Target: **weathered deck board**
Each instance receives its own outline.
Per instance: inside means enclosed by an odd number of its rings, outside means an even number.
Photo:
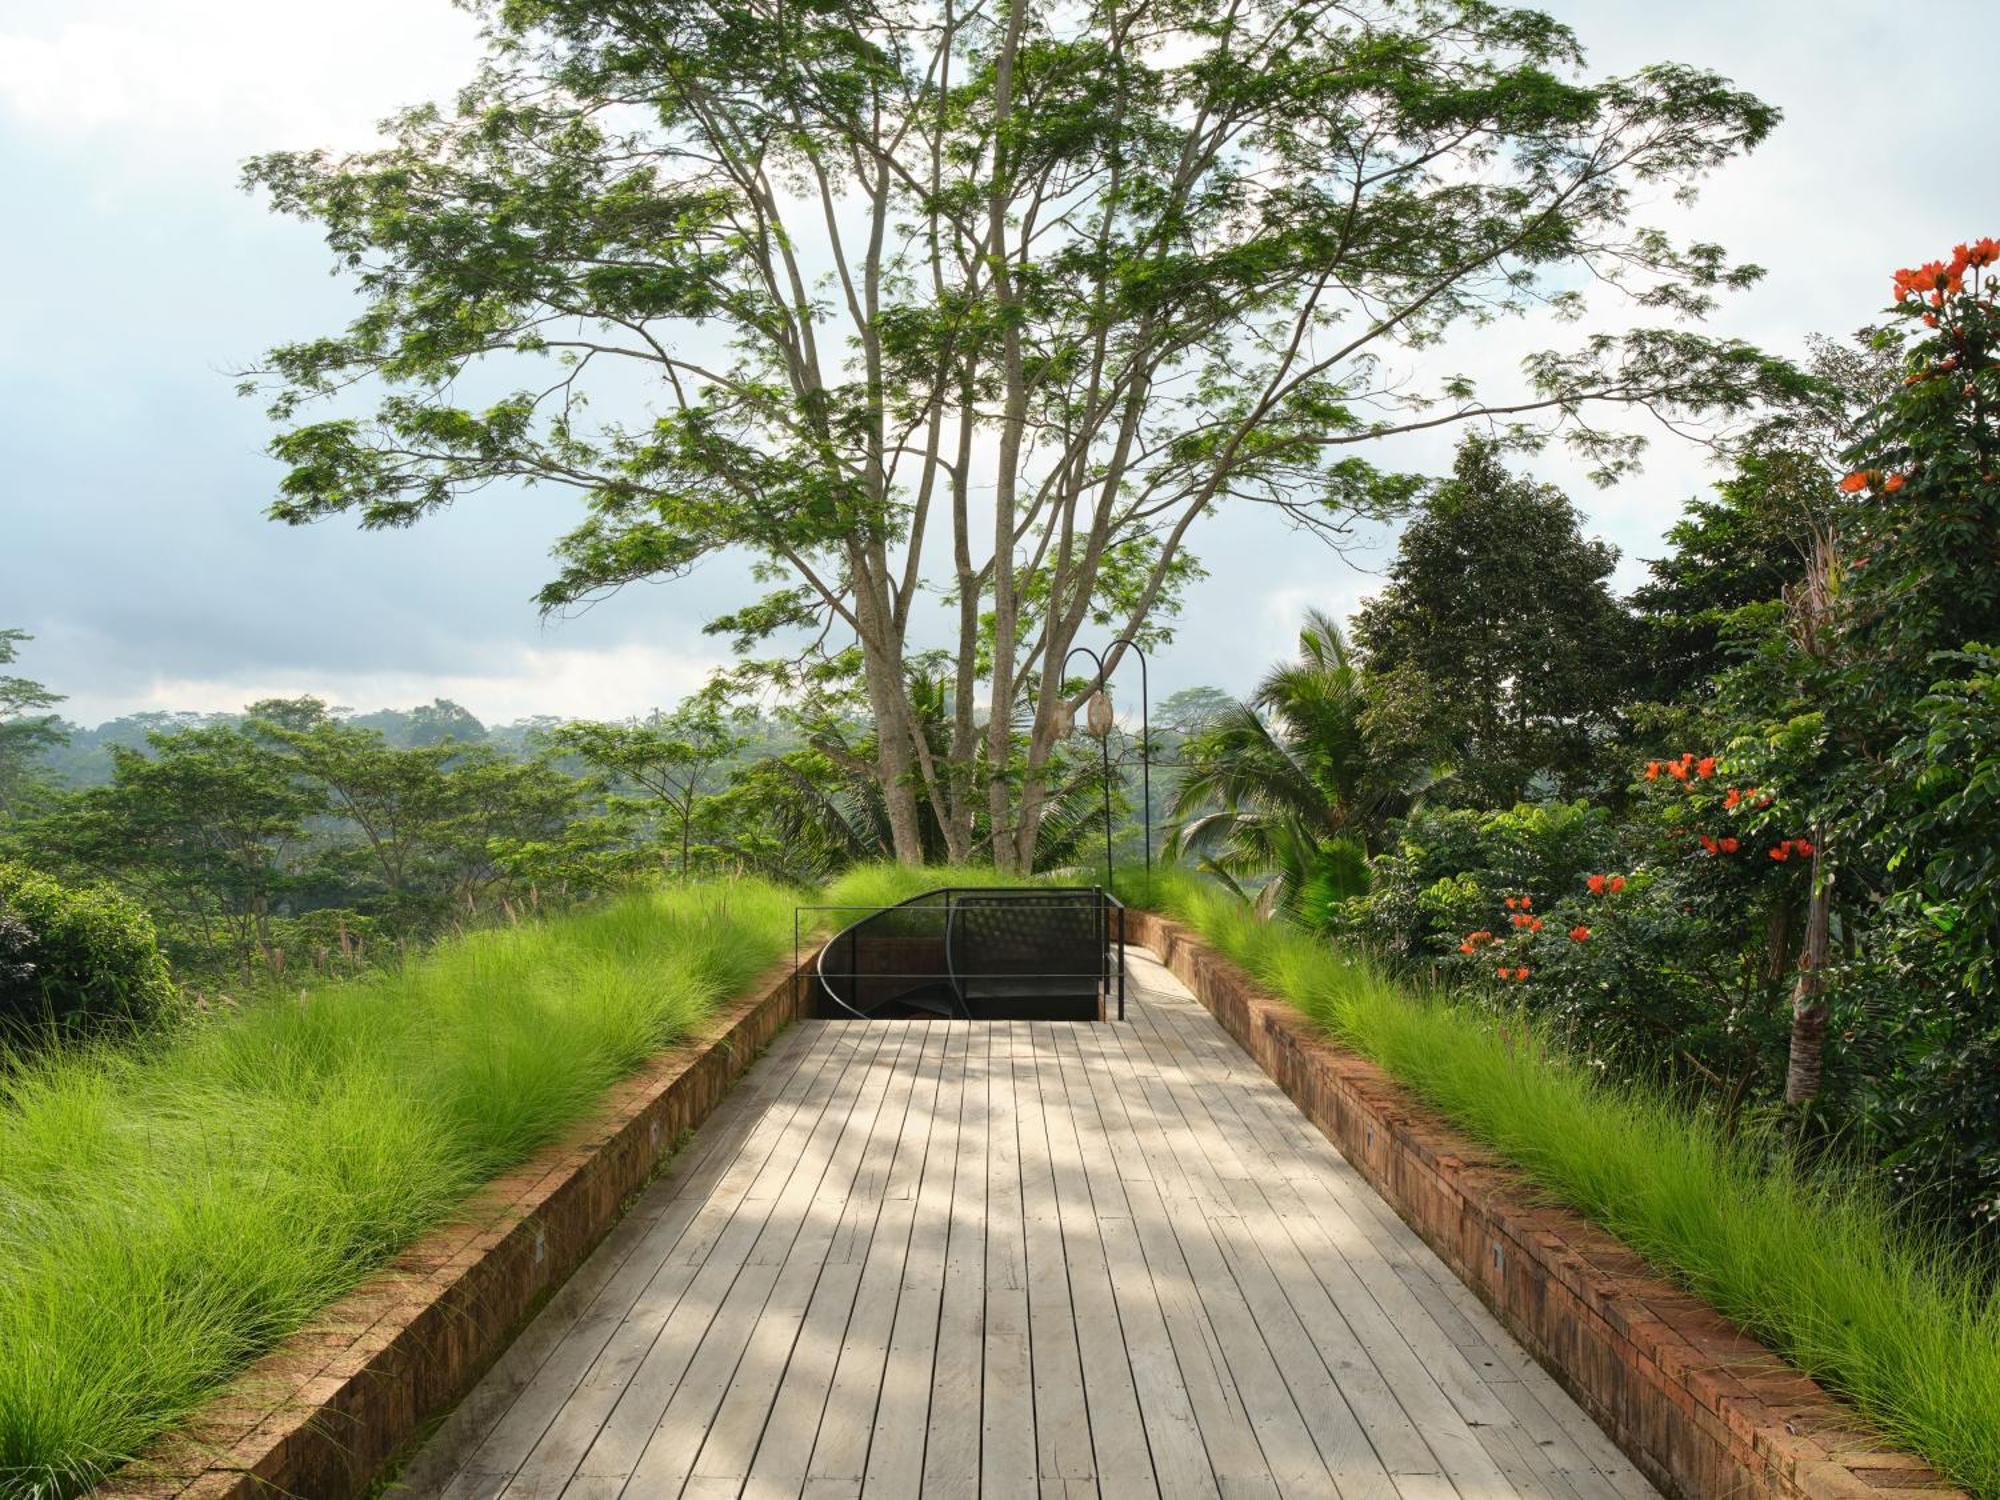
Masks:
[[[1339,1496],[1343,1500],[1652,1500],[1646,1482],[1163,968],[1135,956],[1127,1025],[806,1022],[779,1043],[417,1457],[397,1493],[472,1497],[837,1496]]]

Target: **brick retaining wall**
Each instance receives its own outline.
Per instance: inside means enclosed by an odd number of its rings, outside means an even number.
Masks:
[[[1518,1172],[1453,1130],[1373,1064],[1334,1046],[1295,1008],[1265,993],[1187,929],[1153,913],[1131,912],[1126,936],[1158,954],[1232,1036],[1657,1485],[1684,1500],[1909,1500],[1965,1500],[1918,1459],[1871,1440],[1855,1414],[1700,1300],[1657,1277],[1637,1255],[1577,1214],[1543,1204]]]

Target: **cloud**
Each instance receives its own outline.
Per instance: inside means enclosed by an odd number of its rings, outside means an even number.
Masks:
[[[403,0],[344,0],[337,6],[282,0],[68,0],[0,20],[0,112],[31,128],[40,139],[88,145],[115,139],[118,151],[98,164],[99,172],[136,161],[210,161],[218,154],[236,157],[278,143],[361,146],[373,139],[375,123],[398,108],[461,83],[477,50],[475,21],[456,7]]]
[[[446,0],[0,0],[0,163],[18,231],[0,246],[0,624],[36,631],[25,669],[72,697],[70,715],[86,720],[142,706],[233,708],[260,694],[312,691],[361,709],[454,696],[488,719],[536,712],[639,713],[697,682],[718,644],[699,624],[754,588],[740,563],[716,563],[694,579],[625,595],[584,619],[545,629],[529,601],[575,508],[553,493],[497,494],[405,534],[360,536],[344,524],[291,532],[260,519],[281,471],[260,453],[270,431],[225,377],[272,343],[334,328],[355,310],[347,282],[330,280],[319,232],[276,217],[234,188],[242,157],[288,146],[360,147],[398,106],[452,97],[479,53],[474,19]],[[1807,331],[1841,332],[1872,317],[1894,268],[1996,227],[1975,217],[2000,199],[2000,168],[1978,145],[1995,114],[1985,74],[1897,44],[1898,11],[1875,0],[1547,0],[1590,47],[1594,74],[1672,58],[1715,67],[1788,111],[1771,142],[1715,179],[1693,210],[1648,202],[1642,215],[1771,267],[1768,283],[1731,303],[1714,327],[1796,355]],[[1173,644],[1152,661],[1154,698],[1199,682],[1242,691],[1293,645],[1306,606],[1344,616],[1379,583],[1388,548],[1344,560],[1254,507],[1230,507],[1197,528],[1193,542],[1212,575],[1192,588]],[[1687,499],[1714,480],[1703,450],[1661,435],[1641,476],[1600,492],[1560,450],[1531,466],[1564,488],[1626,555],[1619,582],[1632,583]],[[1526,349],[1583,332],[1502,322],[1405,361],[1420,370],[1466,370],[1505,389]],[[2000,9],[1986,0],[1939,0],[1926,22],[1965,59],[2000,46]],[[1449,466],[1453,433],[1370,452],[1378,462],[1436,473]],[[950,637],[926,615],[926,645]]]
[[[309,695],[359,711],[409,706],[441,697],[456,701],[489,725],[545,714],[580,718],[619,719],[667,706],[701,686],[723,658],[650,645],[629,643],[598,649],[516,647],[504,653],[501,661],[469,671],[415,672],[310,669],[267,675],[252,672],[201,677],[155,675],[135,690],[104,696],[85,691],[74,694],[59,710],[73,722],[94,723],[124,713],[153,709],[231,712],[261,698]]]

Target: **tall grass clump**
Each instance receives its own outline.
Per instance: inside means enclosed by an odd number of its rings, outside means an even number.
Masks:
[[[833,907],[866,907],[889,906],[942,887],[1015,887],[1023,885],[1050,883],[1048,877],[1024,877],[1002,873],[990,865],[943,865],[915,867],[889,862],[855,866],[832,882],[818,899]],[[828,913],[832,927],[846,926],[846,914],[837,911]]]
[[[1371,1059],[1467,1132],[1515,1163],[1541,1188],[1596,1220],[1652,1263],[1851,1402],[1886,1438],[1907,1445],[1978,1496],[2000,1497],[2000,1300],[1992,1270],[1903,1221],[1892,1203],[1855,1176],[1805,1170],[1765,1143],[1728,1133],[1710,1116],[1644,1087],[1607,1084],[1587,1066],[1542,1043],[1520,1018],[1493,1015],[1440,994],[1416,994],[1370,965],[1284,923],[1260,921],[1234,897],[1188,878],[1171,876],[1131,888],[1127,897],[1179,919],[1346,1044]]]
[[[395,973],[263,1001],[142,1049],[99,1046],[25,1060],[0,1075],[0,1497],[54,1497],[78,1493],[192,1411],[224,1381],[456,1207],[474,1187],[556,1138],[609,1088],[785,952],[795,897],[772,886],[746,884],[632,895],[579,915],[475,935],[439,948]]]

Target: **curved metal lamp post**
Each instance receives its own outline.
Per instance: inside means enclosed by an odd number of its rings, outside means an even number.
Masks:
[[[1062,670],[1066,674],[1070,662],[1078,654],[1087,655],[1095,665],[1098,686],[1090,701],[1087,723],[1090,732],[1101,740],[1103,811],[1105,832],[1106,894],[1111,891],[1113,871],[1112,833],[1109,770],[1109,731],[1112,715],[1110,701],[1104,690],[1105,670],[1103,658],[1089,647],[1073,647],[1065,658]],[[1060,728],[1066,733],[1074,730],[1074,712],[1066,710]],[[1100,719],[1104,727],[1099,729]]]
[[[1138,657],[1141,672],[1142,720],[1140,747],[1142,773],[1143,819],[1145,858],[1145,869],[1149,879],[1152,871],[1152,827],[1153,807],[1150,791],[1150,753],[1149,672],[1146,654],[1136,641],[1124,636],[1111,642],[1111,646],[1128,648]]]
[[[1111,795],[1109,772],[1109,734],[1114,722],[1114,709],[1108,693],[1106,657],[1088,647],[1076,646],[1067,655],[1062,666],[1066,675],[1070,661],[1078,654],[1086,655],[1095,666],[1097,687],[1088,701],[1085,724],[1089,733],[1101,741],[1106,860],[1106,891],[1110,889],[1113,873]],[[1141,751],[1145,868],[1149,878],[1152,870],[1152,808],[1150,785],[1149,669],[1144,651],[1131,638],[1117,638],[1107,648],[1107,652],[1116,647],[1128,648],[1139,658],[1141,673],[1142,710]],[[1064,707],[1057,722],[1059,736],[1066,737],[1075,730],[1074,711]]]

